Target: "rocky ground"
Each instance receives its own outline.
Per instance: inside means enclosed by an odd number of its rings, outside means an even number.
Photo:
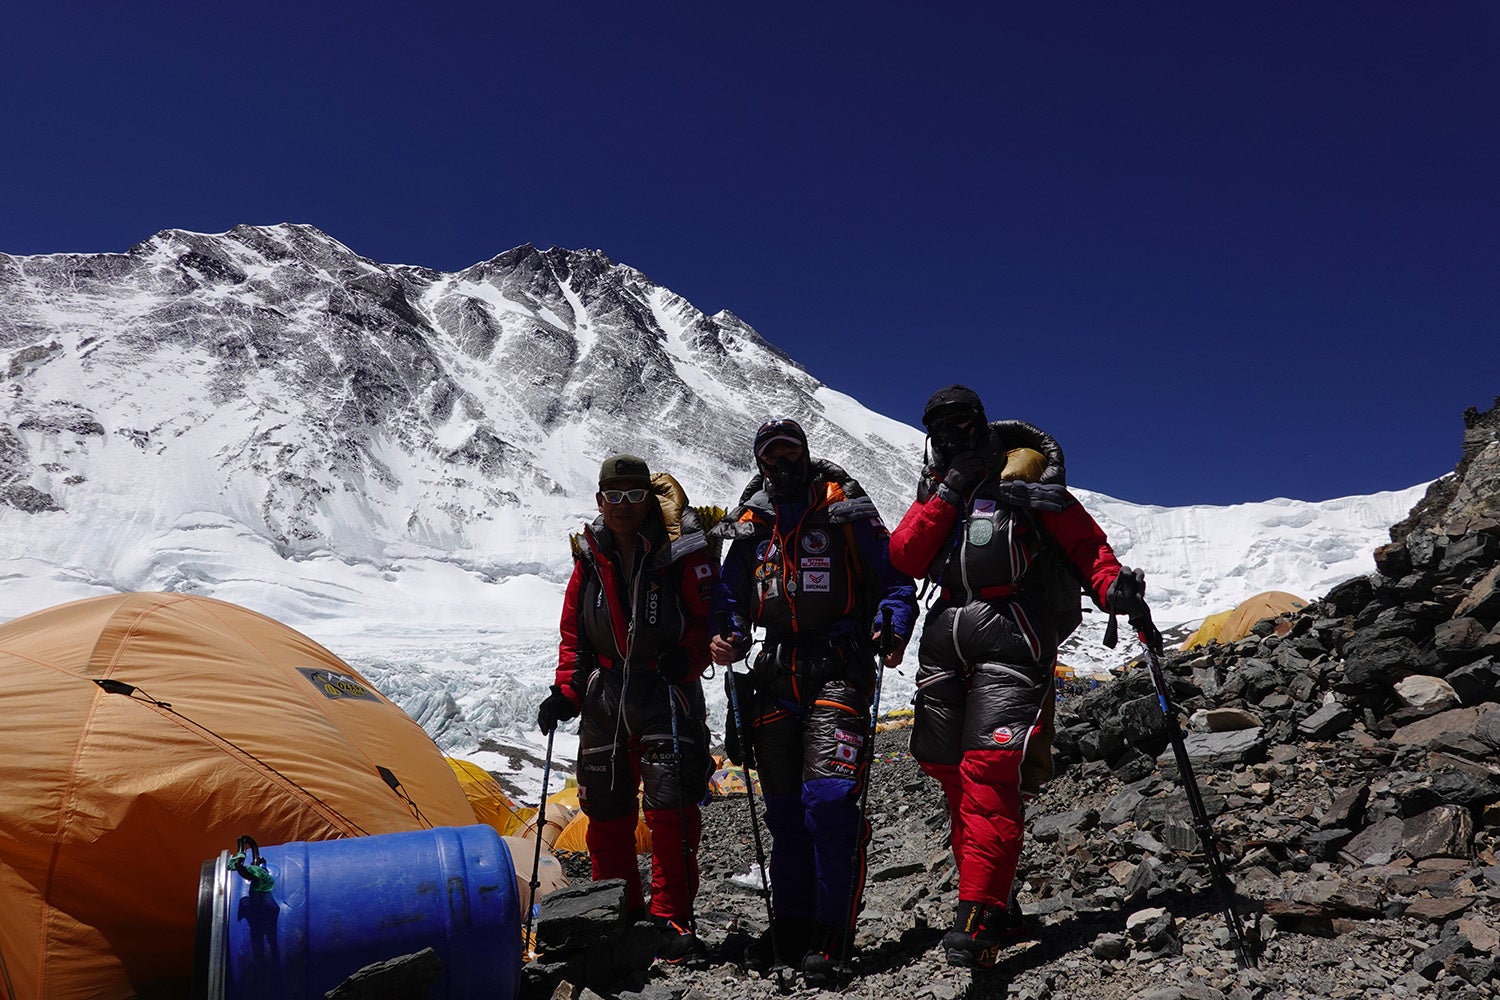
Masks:
[[[1259,963],[1241,969],[1197,838],[1180,774],[1146,666],[1136,661],[1103,687],[1059,705],[1056,756],[1060,772],[1032,805],[1021,869],[1030,936],[1008,947],[994,971],[977,973],[947,967],[937,943],[953,912],[954,875],[940,795],[905,753],[905,729],[879,737],[870,795],[870,881],[850,975],[836,992],[785,983],[788,994],[894,998],[1245,998],[1500,997],[1500,433],[1499,407],[1465,414],[1464,458],[1375,554],[1376,573],[1345,583],[1301,612],[1261,623],[1242,641],[1164,656],[1163,667],[1187,728],[1186,747]],[[706,807],[698,929],[714,954],[697,968],[646,966],[642,943],[612,913],[608,886],[573,888],[543,902],[540,932],[546,956],[528,968],[522,994],[529,1000],[597,994],[665,1000],[776,996],[779,983],[744,972],[735,959],[739,948],[765,926],[764,902],[737,880],[755,859],[745,797]]]

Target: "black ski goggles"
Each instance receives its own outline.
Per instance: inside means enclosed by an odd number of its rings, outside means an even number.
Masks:
[[[625,503],[635,504],[644,501],[649,493],[649,489],[641,488],[626,490],[600,490],[601,495],[607,503],[614,505]]]
[[[972,428],[979,414],[975,411],[970,409],[956,409],[948,411],[940,412],[932,417],[927,426],[930,436],[936,439],[951,435],[955,432],[965,432]]]

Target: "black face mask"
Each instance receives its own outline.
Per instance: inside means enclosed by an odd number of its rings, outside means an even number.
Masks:
[[[795,461],[788,458],[784,458],[764,467],[764,477],[772,498],[782,501],[792,501],[804,498],[809,485],[809,469],[805,459]]]

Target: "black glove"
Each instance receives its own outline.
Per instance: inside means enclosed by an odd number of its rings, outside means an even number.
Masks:
[[[689,678],[691,670],[687,653],[680,646],[673,648],[658,658],[656,670],[659,676],[670,684],[680,684]]]
[[[557,685],[552,685],[551,693],[540,705],[537,718],[538,727],[544,735],[550,735],[560,722],[572,719],[577,715],[577,709],[572,702]]]
[[[943,485],[962,496],[988,472],[986,456],[974,450],[968,450],[959,453],[950,459],[948,469],[943,478]]]
[[[742,745],[741,735],[735,724],[734,713],[732,707],[726,711],[725,742],[725,756],[731,762],[749,769],[755,767],[753,749],[747,745]]]
[[[1112,614],[1120,614],[1132,619],[1150,611],[1144,597],[1145,591],[1145,574],[1143,570],[1122,566],[1119,575],[1109,588],[1106,597],[1106,610]]]

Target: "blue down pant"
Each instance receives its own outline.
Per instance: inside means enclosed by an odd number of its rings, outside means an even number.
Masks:
[[[859,809],[861,783],[865,779],[871,686],[855,685],[843,675],[815,681],[816,671],[794,673],[757,666],[751,701],[752,738],[772,840],[770,864],[773,902],[778,917],[813,920],[829,928],[851,931],[865,880],[865,850],[871,832]],[[863,668],[873,682],[873,667]]]

